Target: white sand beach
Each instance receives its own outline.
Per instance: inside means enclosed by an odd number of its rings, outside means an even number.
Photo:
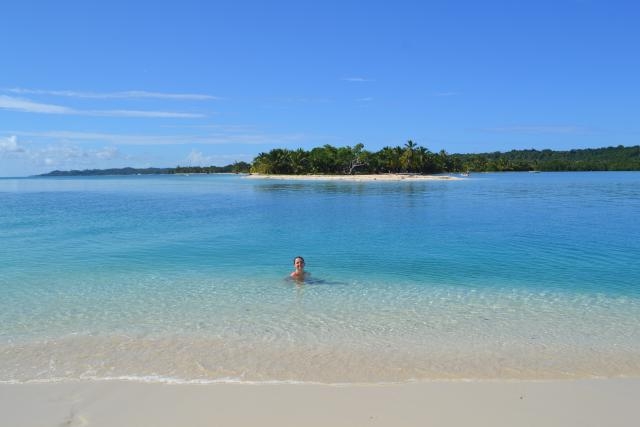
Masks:
[[[432,175],[410,174],[374,174],[352,175],[276,175],[256,174],[255,173],[246,175],[247,178],[258,179],[298,180],[325,181],[414,181],[450,180],[459,180],[464,178],[452,175]]]
[[[343,386],[298,384],[168,384],[125,381],[93,381],[60,383],[0,384],[0,411],[3,425],[15,427],[58,426],[153,426],[157,427],[182,426],[334,426],[498,426],[627,427],[636,426],[640,415],[640,379],[589,379],[584,380],[530,381],[441,381],[384,385],[347,385]]]

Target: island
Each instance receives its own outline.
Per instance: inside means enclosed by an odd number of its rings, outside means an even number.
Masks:
[[[434,152],[409,140],[402,146],[386,146],[375,152],[367,151],[362,143],[353,146],[337,147],[328,144],[308,150],[302,149],[275,148],[258,154],[251,163],[241,161],[225,166],[177,166],[173,168],[144,168],[94,169],[64,171],[56,170],[39,176],[145,175],[154,174],[190,174],[245,173],[274,176],[370,176],[374,179],[383,179],[394,174],[402,174],[398,179],[414,179],[419,175],[427,176],[456,173],[465,175],[472,172],[528,171],[532,172],[553,171],[640,171],[640,145],[628,147],[623,146],[556,151],[548,149],[540,150],[533,149],[486,153],[450,154],[443,150]]]

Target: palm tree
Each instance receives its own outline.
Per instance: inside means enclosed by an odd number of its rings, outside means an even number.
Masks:
[[[273,149],[270,153],[270,157],[272,158],[273,166],[273,173],[280,174],[288,174],[292,173],[291,156],[291,151],[287,149]]]
[[[442,149],[438,154],[436,157],[437,168],[437,172],[450,172],[452,168],[451,169],[451,164],[448,155],[444,149]]]
[[[271,160],[269,154],[262,152],[253,160],[250,171],[253,173],[258,173],[267,174],[272,173],[272,169],[273,169]]]
[[[431,160],[431,153],[426,147],[419,146],[414,152],[416,170],[422,173],[427,172],[427,170]]]
[[[290,164],[291,168],[291,172],[294,174],[302,174],[308,172],[308,153],[300,147],[298,150],[290,152],[289,155]]]
[[[405,146],[403,154],[401,160],[402,165],[407,172],[411,172],[416,170],[415,165],[415,150],[417,146],[412,140],[408,140]]]
[[[377,153],[380,159],[380,163],[386,172],[399,172],[401,167],[402,147],[393,147],[385,146]]]

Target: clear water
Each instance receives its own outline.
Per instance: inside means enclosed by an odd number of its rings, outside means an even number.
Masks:
[[[640,173],[479,174],[460,181],[397,182],[331,182],[260,180],[231,175],[0,179],[0,381],[53,381],[82,378],[130,378],[139,380],[193,382],[226,381],[378,382],[455,378],[566,378],[640,376]],[[303,255],[314,280],[301,286],[286,280],[295,255]]]

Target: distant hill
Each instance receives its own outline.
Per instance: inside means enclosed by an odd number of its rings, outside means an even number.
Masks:
[[[525,171],[529,170],[554,171],[640,171],[640,146],[625,147],[621,146],[590,149],[575,149],[566,151],[540,150],[514,150],[507,152],[501,152],[474,154],[454,154],[450,156],[455,162],[462,165],[466,170],[484,171]]]
[[[207,166],[209,167],[194,166],[186,167],[178,166],[174,168],[135,168],[127,167],[123,168],[101,169],[91,169],[63,171],[57,170],[37,176],[96,176],[119,175],[142,175],[173,174],[196,173],[202,173],[206,174],[215,173],[239,173],[248,172],[250,168],[249,164],[245,162],[237,162],[233,164],[225,166]]]
[[[55,170],[51,172],[39,175],[40,176],[83,176],[106,175],[135,175],[142,174],[146,175],[151,174],[168,174],[171,169],[167,168],[146,168],[142,169],[128,167],[124,168],[102,169],[95,169],[75,170],[65,171]]]

